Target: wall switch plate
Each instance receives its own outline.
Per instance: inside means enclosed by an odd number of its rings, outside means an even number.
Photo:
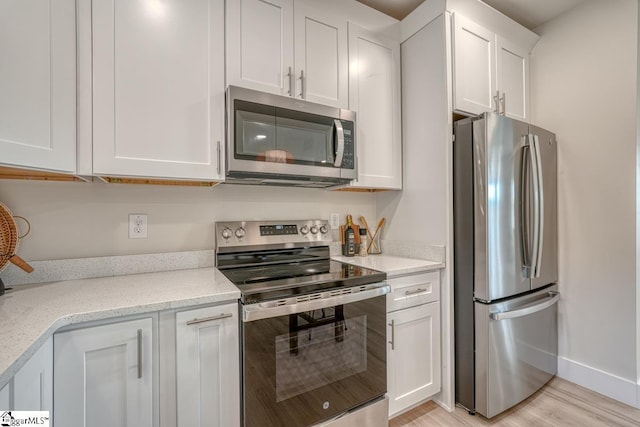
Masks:
[[[331,213],[330,216],[330,225],[331,229],[335,230],[339,228],[339,214],[337,213]]]
[[[129,239],[140,238],[147,238],[147,232],[148,216],[145,214],[129,214]]]

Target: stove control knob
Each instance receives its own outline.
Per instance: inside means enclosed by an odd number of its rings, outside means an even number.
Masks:
[[[242,227],[240,227],[235,230],[235,235],[237,238],[241,238],[245,236],[245,229]]]
[[[312,234],[316,234],[318,233],[318,229],[317,225],[312,225],[310,230]]]
[[[232,233],[231,229],[227,228],[225,228],[221,233],[222,237],[226,240],[227,240],[231,237]]]
[[[322,234],[326,234],[328,232],[328,228],[326,224],[323,224],[322,226],[321,224],[320,231]]]
[[[303,235],[304,235],[308,234],[309,230],[309,227],[307,225],[303,225],[300,229],[300,233]]]

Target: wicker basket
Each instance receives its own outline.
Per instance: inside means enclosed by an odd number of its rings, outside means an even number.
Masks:
[[[29,229],[23,236],[19,236],[19,229],[11,212],[6,205],[0,202],[0,272],[4,269],[9,262],[11,262],[28,273],[32,272],[33,268],[26,262],[16,254],[19,244],[19,239],[29,233]],[[20,217],[26,221],[29,224],[24,218]]]

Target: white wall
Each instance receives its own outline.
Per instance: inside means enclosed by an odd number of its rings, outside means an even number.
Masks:
[[[559,350],[562,366],[582,366],[592,374],[599,370],[611,377],[636,382],[636,283],[635,199],[636,159],[636,106],[637,0],[598,1],[589,0],[536,30],[541,37],[532,55],[531,66],[532,122],[555,132],[558,140],[559,204],[559,285],[562,296],[559,308]]]
[[[102,256],[154,253],[210,249],[214,247],[213,222],[228,220],[288,219],[329,219],[329,213],[338,212],[344,224],[346,214],[375,218],[375,196],[367,193],[332,192],[319,189],[286,188],[259,186],[222,185],[212,188],[202,188],[121,184],[20,181],[0,181],[0,200],[8,206],[14,214],[28,218],[32,227],[30,234],[20,242],[19,255],[27,261],[33,261]],[[148,213],[148,239],[128,239],[128,213]]]

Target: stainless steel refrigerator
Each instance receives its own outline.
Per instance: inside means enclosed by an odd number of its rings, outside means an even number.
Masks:
[[[527,398],[552,378],[557,373],[557,302],[560,297],[557,288],[557,171],[555,134],[541,128],[491,113],[486,113],[480,116],[461,120],[454,124],[454,248],[455,386],[456,402],[470,411],[491,418]]]

